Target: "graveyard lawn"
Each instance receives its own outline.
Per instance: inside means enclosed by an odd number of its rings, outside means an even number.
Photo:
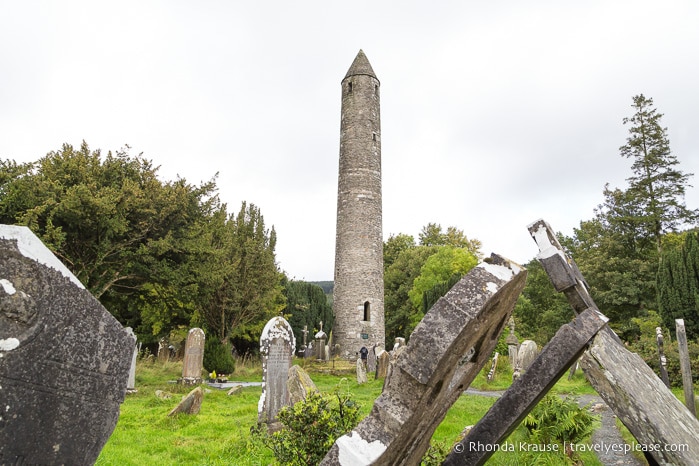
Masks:
[[[199,414],[168,417],[168,413],[193,387],[168,383],[180,378],[183,363],[138,362],[136,381],[137,393],[128,395],[121,407],[121,415],[115,430],[95,464],[102,466],[109,465],[261,465],[276,464],[272,452],[264,445],[260,436],[251,434],[250,428],[257,423],[257,407],[261,391],[260,387],[247,387],[228,397],[226,390],[212,389],[206,392]],[[359,403],[362,417],[368,415],[374,400],[381,392],[383,380],[375,380],[371,373],[366,384],[358,385],[351,366],[344,371],[331,370],[328,362],[324,369],[313,365],[306,367],[321,393],[330,393],[337,387],[344,392],[351,392],[353,400]],[[463,395],[458,399],[434,434],[432,441],[446,451],[456,441],[464,427],[475,424],[495,401],[494,397]],[[558,393],[582,393],[590,390],[581,373],[577,374],[572,381],[562,380],[553,390]],[[235,380],[261,381],[261,372],[258,364],[248,364],[247,368],[242,364],[237,366]],[[505,371],[491,384],[486,383],[487,366],[473,383],[474,387],[502,389],[512,371]],[[488,461],[488,465],[506,465],[523,464],[519,453],[499,452]],[[524,428],[520,426],[512,435],[511,441],[524,441]],[[594,455],[582,457],[585,465],[600,465]],[[156,389],[173,395],[170,399],[162,399],[155,396]],[[552,457],[544,464],[557,464]]]

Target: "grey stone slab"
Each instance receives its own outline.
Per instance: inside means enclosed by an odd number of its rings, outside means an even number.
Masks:
[[[584,312],[570,323],[561,327],[556,334],[524,373],[516,379],[480,421],[471,429],[469,433],[452,451],[443,464],[448,465],[483,465],[497,449],[497,445],[504,441],[566,371],[574,363],[585,349],[587,344],[606,323],[595,310],[589,310]]]
[[[260,351],[262,358],[263,375],[262,392],[258,407],[258,422],[263,422],[269,424],[275,423],[277,414],[281,408],[290,404],[290,395],[287,383],[294,353],[296,344],[292,327],[283,317],[279,316],[270,320],[263,329],[260,340]]]
[[[327,465],[372,464],[418,464],[428,447],[430,438],[452,404],[469,385],[488,360],[507,321],[525,283],[526,271],[498,256],[493,255],[490,260],[495,263],[483,263],[472,270],[432,307],[410,337],[410,342],[397,358],[390,377],[385,381],[382,394],[376,399],[371,412],[353,431],[337,440],[321,464]]]
[[[0,464],[93,464],[115,427],[119,414],[119,405],[124,399],[135,341],[126,331],[28,228],[2,225],[0,229],[0,362]]]
[[[182,379],[182,384],[198,384],[203,381],[202,376],[205,341],[205,335],[203,330],[199,328],[192,328],[188,333],[186,342],[183,362]]]

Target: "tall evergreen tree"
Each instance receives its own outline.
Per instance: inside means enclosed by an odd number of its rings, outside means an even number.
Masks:
[[[658,307],[664,325],[671,330],[675,329],[675,319],[684,318],[688,338],[693,339],[699,337],[699,237],[696,231],[686,233],[684,245],[680,248],[666,251],[659,266],[657,275]]]
[[[640,233],[653,239],[659,254],[662,253],[662,238],[664,233],[675,230],[683,225],[695,222],[698,215],[697,211],[687,209],[684,203],[684,196],[691,174],[686,174],[677,168],[679,161],[671,152],[666,128],[662,127],[660,121],[663,115],[657,112],[653,105],[653,100],[641,94],[633,97],[634,116],[623,120],[623,124],[631,124],[626,144],[620,147],[620,152],[623,157],[633,159],[632,169],[633,175],[627,179],[629,183],[628,200],[635,208],[638,223],[644,231]]]

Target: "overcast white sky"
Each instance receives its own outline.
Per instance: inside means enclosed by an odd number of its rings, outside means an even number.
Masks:
[[[268,226],[274,225],[278,234],[277,259],[282,270],[295,279],[331,280],[333,276],[340,111],[340,82],[361,47],[381,82],[384,237],[402,232],[416,236],[428,222],[457,227],[483,242],[483,253],[496,252],[524,264],[538,252],[525,227],[542,216],[565,235],[592,216],[606,182],[623,189],[632,163],[618,154],[629,132],[621,120],[632,115],[632,96],[641,93],[653,98],[683,172],[699,173],[699,1],[439,1],[265,1],[22,1],[0,0],[0,158],[32,162],[66,142],[78,146],[84,138],[93,149],[116,150],[127,144],[160,166],[161,179],[170,180],[179,175],[196,184],[217,174],[220,197],[236,213],[243,199],[259,206]],[[685,200],[689,207],[699,208],[699,188],[691,188]]]

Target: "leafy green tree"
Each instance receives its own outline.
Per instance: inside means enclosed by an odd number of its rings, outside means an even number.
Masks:
[[[663,324],[674,332],[675,326],[675,319],[684,319],[686,327],[687,338],[691,340],[699,337],[699,240],[697,232],[693,231],[685,234],[685,243],[681,248],[666,250],[663,254],[658,270],[657,280],[658,296],[658,310],[663,320]]]
[[[284,292],[287,302],[283,314],[288,316],[288,321],[294,332],[297,343],[297,350],[301,347],[303,340],[303,330],[306,325],[309,333],[307,341],[309,343],[320,328],[318,323],[323,321],[323,330],[329,334],[332,329],[334,318],[331,306],[323,289],[319,286],[311,283],[300,281],[284,281]]]
[[[0,167],[0,222],[27,225],[60,258],[73,273],[122,323],[137,328],[141,325],[139,304],[161,307],[177,306],[174,317],[157,329],[165,334],[169,333],[167,326],[188,324],[192,306],[190,296],[193,288],[186,273],[181,273],[188,257],[187,250],[191,247],[193,226],[203,221],[217,202],[214,180],[194,187],[182,179],[165,183],[157,178],[157,168],[141,156],[130,156],[129,148],[103,156],[99,150],[92,151],[84,141],[78,150],[67,144],[34,163],[20,164],[5,160]]]
[[[623,120],[624,124],[630,124],[628,141],[620,148],[621,156],[632,159],[632,176],[627,179],[629,186],[627,190],[604,188],[604,203],[596,209],[595,219],[581,223],[572,242],[572,254],[591,287],[593,297],[602,311],[610,317],[610,324],[623,333],[633,317],[641,315],[656,304],[656,273],[664,239],[679,228],[697,221],[697,211],[686,209],[683,199],[690,175],[677,170],[678,161],[670,152],[667,130],[660,125],[661,115],[654,109],[652,100],[641,95],[633,97],[634,116]]]
[[[384,270],[384,299],[386,348],[391,348],[396,337],[403,337],[408,338],[415,326],[413,316],[420,310],[415,308],[408,295],[414,282],[427,258],[436,252],[436,247],[416,246],[401,251],[391,265]]]
[[[276,231],[265,228],[264,219],[258,207],[243,202],[239,213],[224,220],[223,211],[215,218],[216,224],[208,237],[211,251],[199,270],[199,276],[206,277],[202,304],[198,308],[198,313],[208,330],[218,336],[223,343],[232,343],[238,351],[256,348],[261,331],[268,320],[279,314],[286,304],[282,287],[283,274],[278,270],[275,259]]]
[[[517,332],[522,338],[535,340],[539,345],[544,346],[555,334],[561,326],[571,321],[574,316],[574,312],[564,295],[555,291],[547,274],[538,260],[532,260],[526,265],[527,271],[527,281],[513,312],[515,319]]]
[[[442,282],[448,281],[453,275],[463,275],[477,265],[478,261],[475,255],[464,248],[458,248],[447,246],[439,246],[436,253],[430,256],[425,262],[420,271],[420,275],[415,278],[412,288],[408,294],[414,308],[421,311],[412,316],[412,321],[416,324],[421,320],[424,315],[422,307],[425,292],[432,289],[436,285]]]
[[[476,239],[470,240],[467,238],[463,231],[452,226],[448,227],[446,232],[443,232],[441,225],[433,223],[429,223],[423,227],[419,235],[419,241],[421,246],[450,246],[456,248],[464,248],[478,258],[482,255],[480,251],[482,245],[480,241]]]
[[[388,239],[384,244],[383,251],[383,260],[384,270],[391,266],[396,260],[400,253],[408,249],[413,248],[416,246],[413,236],[405,234],[399,234],[397,235],[390,235]]]

